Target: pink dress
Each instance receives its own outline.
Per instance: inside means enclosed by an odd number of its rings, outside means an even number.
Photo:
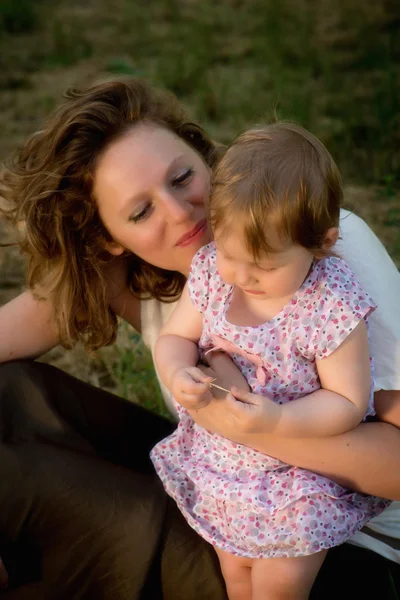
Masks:
[[[190,525],[210,543],[232,554],[250,558],[291,557],[311,554],[343,543],[372,518],[380,513],[389,503],[382,499],[352,492],[324,477],[303,469],[294,467],[210,432],[196,425],[184,408],[178,406],[180,421],[174,433],[156,445],[150,456],[167,492],[175,501]],[[331,257],[315,262],[307,279],[287,306],[271,320],[261,325],[248,327],[232,325],[225,317],[234,288],[222,281],[216,268],[214,243],[200,249],[193,260],[189,283],[191,298],[203,316],[203,330],[200,342],[201,349],[220,348],[227,350],[246,378],[253,392],[263,394],[280,403],[293,401],[320,388],[315,361],[333,352],[361,320],[365,319],[376,306],[361,288],[354,275],[341,259]],[[368,415],[373,414],[372,380]]]

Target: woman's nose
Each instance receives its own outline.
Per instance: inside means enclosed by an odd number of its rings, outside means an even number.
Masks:
[[[163,206],[167,216],[167,219],[175,223],[183,222],[189,219],[194,209],[193,205],[191,203],[188,199],[184,197],[180,197],[168,191],[165,191],[159,194],[159,199]]]

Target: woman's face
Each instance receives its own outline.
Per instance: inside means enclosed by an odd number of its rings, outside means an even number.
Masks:
[[[156,266],[170,270],[175,270],[187,275],[195,252],[211,239],[205,217],[204,202],[208,199],[210,184],[210,170],[198,153],[172,132],[153,124],[141,124],[134,127],[108,147],[99,159],[94,175],[94,195],[97,201],[100,217],[115,242],[109,245],[108,250],[117,255],[127,250]]]

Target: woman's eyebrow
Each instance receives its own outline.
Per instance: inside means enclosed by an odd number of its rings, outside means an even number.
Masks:
[[[166,174],[167,175],[180,163],[182,159],[186,158],[187,157],[183,154],[180,154],[173,159],[167,169]]]
[[[134,195],[129,197],[123,202],[123,206],[119,214],[124,214],[132,209],[132,205],[138,204],[142,201],[146,200],[148,197],[148,193],[144,192],[139,192]],[[164,173],[164,178],[167,178],[185,156],[184,154],[180,154],[173,158],[173,159],[169,164],[166,169]]]

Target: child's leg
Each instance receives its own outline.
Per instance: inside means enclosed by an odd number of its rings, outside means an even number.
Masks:
[[[253,561],[251,574],[252,588],[252,600],[308,600],[312,586],[326,556],[327,551],[322,551],[315,554],[293,558],[283,558],[257,559]]]
[[[251,568],[254,563],[253,559],[245,558],[232,555],[216,547],[216,552],[218,556],[227,589],[229,600],[252,600]]]

